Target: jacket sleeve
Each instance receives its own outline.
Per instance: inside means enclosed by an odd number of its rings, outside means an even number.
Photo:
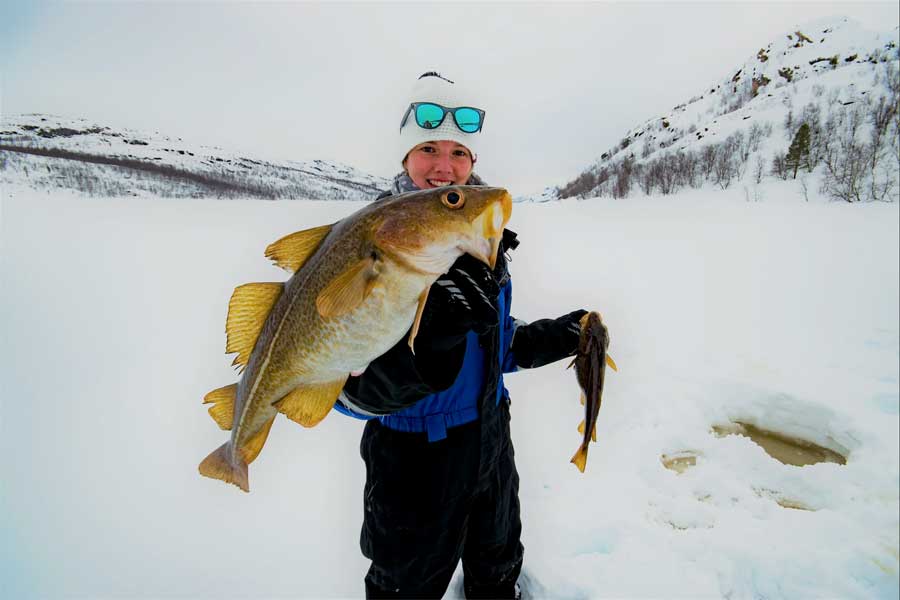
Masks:
[[[529,323],[516,322],[511,344],[511,352],[518,367],[525,368],[533,368],[542,366],[574,355],[577,349],[579,336],[570,327],[571,323],[578,320],[585,311],[579,310],[554,319],[542,319]]]
[[[387,414],[407,408],[427,396],[450,387],[457,377],[462,366],[465,350],[465,334],[457,339],[442,338],[433,342],[418,336],[415,343],[415,354],[410,350],[406,335],[384,354],[372,361],[361,375],[348,378],[343,390],[349,401],[359,407],[376,414]]]

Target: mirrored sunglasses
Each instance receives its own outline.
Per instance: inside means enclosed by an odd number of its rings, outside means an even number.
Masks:
[[[440,126],[448,113],[453,115],[454,122],[459,129],[466,133],[473,133],[481,131],[486,111],[479,109],[465,106],[452,108],[429,102],[417,102],[410,104],[401,122],[400,129],[405,125],[411,113],[415,115],[415,120],[418,126],[425,129],[434,129]]]

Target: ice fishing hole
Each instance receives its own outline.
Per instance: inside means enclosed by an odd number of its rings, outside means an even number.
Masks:
[[[769,455],[784,464],[796,466],[807,466],[823,462],[827,462],[845,465],[847,461],[845,456],[830,449],[825,448],[807,440],[791,436],[778,432],[764,429],[747,423],[735,422],[724,425],[716,425],[712,427],[714,433],[719,437],[731,435],[739,435],[747,437],[761,447]]]

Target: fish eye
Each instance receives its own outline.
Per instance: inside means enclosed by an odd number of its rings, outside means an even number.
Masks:
[[[465,197],[456,190],[452,190],[442,194],[442,203],[449,208],[454,209],[460,209],[465,203]]]

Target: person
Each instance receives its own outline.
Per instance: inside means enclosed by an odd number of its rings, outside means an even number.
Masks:
[[[523,557],[517,472],[510,432],[510,397],[503,383],[503,373],[544,365],[575,354],[583,310],[526,324],[509,316],[512,294],[507,255],[519,245],[516,234],[506,229],[494,270],[470,255],[463,255],[432,286],[424,309],[413,355],[404,337],[394,347],[371,363],[361,375],[349,378],[336,405],[337,411],[368,420],[361,441],[361,454],[366,466],[361,552],[372,561],[365,579],[366,598],[441,598],[462,559],[466,598],[515,598]],[[394,178],[391,189],[377,198],[449,185],[485,185],[473,171],[486,114],[459,84],[430,71],[417,80],[401,123],[400,136],[403,171]]]

